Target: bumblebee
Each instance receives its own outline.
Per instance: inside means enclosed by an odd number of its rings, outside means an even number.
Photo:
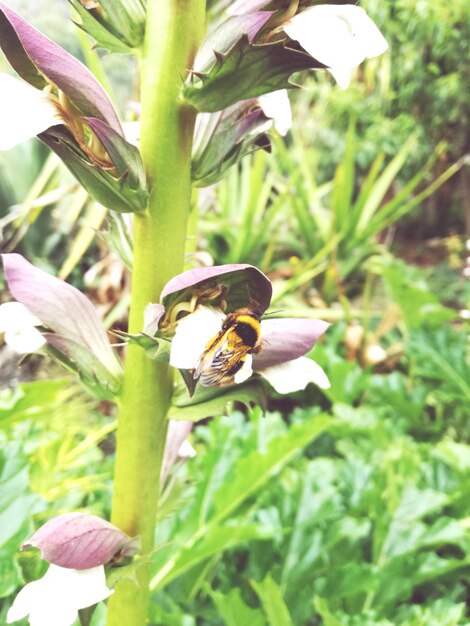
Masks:
[[[240,308],[227,315],[219,333],[209,341],[194,370],[193,379],[198,381],[204,386],[220,386],[233,383],[235,374],[240,370],[247,359],[247,355],[256,354],[261,350],[260,336],[261,332],[260,316],[250,308]]]

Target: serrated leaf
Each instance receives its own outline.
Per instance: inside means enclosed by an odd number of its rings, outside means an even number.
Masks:
[[[194,565],[193,554],[208,556],[208,550],[204,545],[204,541],[212,542],[212,534],[222,527],[219,537],[225,536],[230,542],[230,533],[224,534],[229,526],[224,522],[234,516],[235,511],[258,492],[275,473],[279,471],[310,442],[317,437],[328,427],[328,416],[321,415],[291,427],[287,432],[283,430],[267,443],[266,448],[261,452],[257,449],[248,448],[249,452],[237,457],[228,468],[230,472],[230,480],[212,481],[210,476],[201,486],[193,501],[193,508],[185,517],[185,524],[178,526],[179,536],[155,556],[159,567],[151,582],[151,589],[160,588],[183,573],[180,564]],[[210,507],[206,497],[210,494]],[[225,549],[220,545],[219,550]]]
[[[194,64],[195,68],[193,72],[197,75],[204,75],[210,69],[214,62],[223,62],[224,56],[243,35],[247,36],[249,43],[251,44],[273,14],[273,11],[252,11],[238,15],[230,16],[208,34],[202,43],[198,51]]]
[[[171,346],[171,342],[165,339],[151,336],[144,333],[138,334],[130,334],[123,332],[114,331],[114,334],[130,343],[137,345],[144,349],[148,357],[159,362],[169,362]]]
[[[183,98],[199,111],[214,112],[230,106],[239,101],[257,97],[263,94],[281,89],[294,87],[288,80],[293,73],[303,70],[324,67],[323,65],[304,52],[294,48],[294,44],[285,45],[281,43],[250,45],[248,37],[244,34],[222,58],[207,71],[204,79],[193,78],[183,87]]]

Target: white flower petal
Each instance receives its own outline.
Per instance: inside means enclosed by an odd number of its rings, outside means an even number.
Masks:
[[[72,607],[66,606],[59,600],[54,607],[54,611],[52,614],[50,607],[45,605],[37,606],[37,608],[29,617],[30,626],[72,626],[75,622],[78,616],[78,611]]]
[[[199,306],[195,311],[178,321],[174,337],[171,344],[170,359],[170,364],[174,367],[181,369],[191,369],[195,368],[200,357],[205,350],[209,341],[218,334],[221,329],[225,316],[220,310],[213,307],[205,306]]]
[[[252,367],[253,359],[252,354],[247,354],[244,362],[241,368],[236,373],[234,377],[234,383],[239,384],[247,380],[253,373]]]
[[[258,101],[265,116],[273,120],[274,127],[281,136],[285,136],[292,126],[292,115],[289,98],[288,97],[287,90],[284,89],[259,96]]]
[[[102,565],[96,567],[83,570],[78,570],[70,569],[65,571],[74,573],[69,576],[70,585],[73,590],[73,600],[77,609],[85,608],[108,598],[113,592],[113,590],[108,589],[106,585],[106,580],[104,566]]]
[[[16,331],[26,327],[36,326],[41,324],[40,320],[29,311],[24,305],[19,302],[8,302],[0,305],[0,332]]]
[[[7,614],[7,623],[9,624],[25,617],[29,614],[31,606],[41,600],[42,594],[42,587],[41,583],[42,579],[28,583],[18,594],[15,599]]]
[[[197,455],[196,451],[192,445],[190,444],[188,440],[185,440],[181,445],[178,451],[178,457],[182,459],[195,457]]]
[[[372,58],[383,54],[388,48],[388,43],[378,28],[370,17],[369,17],[364,9],[356,5],[335,5],[342,9],[339,13],[340,17],[348,22],[354,37],[361,45],[366,58]]]
[[[19,354],[26,354],[33,353],[40,349],[46,342],[46,341],[39,331],[32,327],[30,328],[26,328],[20,331],[10,332],[5,332],[4,339],[5,343],[15,352]]]
[[[284,25],[284,29],[290,38],[298,41],[303,48],[313,57],[328,67],[341,87],[348,86],[350,70],[363,62],[365,58],[371,58],[383,53],[387,49],[388,45],[378,28],[363,9],[355,5],[333,5],[325,4],[311,7],[293,17],[289,22]]]
[[[109,597],[113,591],[107,588],[104,570],[103,566],[82,570],[68,569],[53,565],[50,566],[43,578],[28,584],[20,591],[7,615],[7,623],[11,623],[29,615],[30,626],[71,626],[77,618],[78,610],[95,604]]]
[[[289,393],[303,389],[311,382],[324,389],[329,388],[330,384],[322,368],[314,361],[306,357],[299,357],[299,358],[261,370],[258,373],[268,380],[268,381],[278,393]]]
[[[2,95],[0,99],[0,150],[5,151],[35,136],[61,121],[56,109],[46,94],[23,81],[4,73],[0,73],[0,91]]]
[[[140,147],[140,121],[132,121],[130,122],[123,122],[122,126],[126,140],[138,148]]]
[[[329,68],[328,70],[332,75],[341,89],[346,89],[349,87],[351,80],[351,68],[347,67],[340,67],[338,66],[334,68]]]
[[[22,304],[18,302],[9,302],[0,305],[0,333],[4,333],[4,341],[13,350],[19,354],[25,354],[34,352],[44,345],[46,342],[41,333],[34,327],[42,322],[35,316]]]

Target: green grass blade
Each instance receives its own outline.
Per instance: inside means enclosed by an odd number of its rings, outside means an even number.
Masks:
[[[291,616],[282,596],[281,588],[269,575],[261,582],[252,581],[252,585],[260,600],[267,617],[269,626],[294,626]]]

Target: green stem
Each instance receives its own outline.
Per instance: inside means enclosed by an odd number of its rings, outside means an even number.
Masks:
[[[134,221],[134,262],[129,327],[131,334],[143,329],[143,311],[148,302],[158,302],[164,284],[183,269],[187,222],[191,194],[190,165],[195,111],[181,105],[178,99],[182,80],[191,64],[203,33],[205,14],[205,0],[149,0],[147,4],[147,26],[142,61],[142,80],[141,151],[152,188],[148,210],[144,215],[136,215]],[[166,416],[171,397],[172,375],[168,365],[152,362],[138,346],[130,345],[127,352],[121,407],[118,423],[117,444],[112,515],[112,522],[130,535],[141,537],[143,559],[152,552],[154,545],[160,472],[166,437],[167,423]],[[110,599],[108,607],[108,626],[143,626],[146,622],[149,591],[150,565],[144,564],[137,570],[138,586],[130,581],[120,582]]]

